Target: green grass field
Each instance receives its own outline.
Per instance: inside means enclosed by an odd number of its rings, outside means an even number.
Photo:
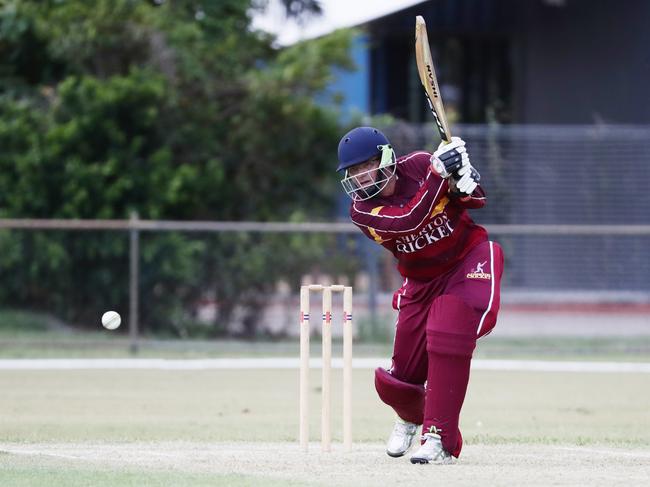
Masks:
[[[82,331],[60,324],[52,326],[52,316],[30,312],[4,309],[0,308],[0,358],[112,358],[131,357],[128,336],[124,327],[115,332],[104,331],[98,323],[96,329]],[[635,336],[526,336],[520,337],[500,336],[498,328],[496,332],[480,340],[474,354],[474,358],[566,360],[611,361],[645,362],[650,361],[650,334]],[[138,357],[193,358],[236,357],[284,357],[297,355],[298,346],[296,338],[277,341],[196,340],[162,339],[145,335],[140,341]],[[354,357],[389,357],[392,349],[392,335],[371,342],[355,343]],[[312,354],[317,356],[320,352],[318,337],[312,337]],[[332,352],[336,355],[341,355],[341,344],[335,341]],[[391,316],[389,327],[392,334],[393,320]]]
[[[609,337],[571,337],[555,336],[533,337],[509,337],[489,336],[479,342],[473,357],[483,359],[531,359],[646,362],[650,360],[650,336]],[[58,332],[38,333],[3,333],[0,328],[0,358],[121,358],[132,357],[127,337],[107,332],[65,333]],[[160,357],[180,359],[234,357],[284,357],[297,355],[297,340],[269,341],[207,340],[165,340],[145,338],[139,342],[140,348],[137,356],[145,358]],[[391,357],[392,341],[385,342],[355,343],[354,357]],[[316,356],[321,352],[318,337],[312,337],[312,355]],[[333,352],[335,356],[341,356],[341,342],[334,341]]]
[[[0,480],[1,486],[162,485],[186,486],[219,485],[371,485],[383,478],[391,486],[406,478],[421,476],[424,469],[442,469],[448,478],[462,483],[489,477],[499,468],[514,468],[528,485],[548,485],[549,474],[557,474],[556,486],[580,473],[586,481],[580,485],[612,485],[618,472],[633,485],[649,474],[650,454],[650,374],[633,373],[543,373],[474,371],[461,423],[467,447],[454,467],[411,466],[407,458],[391,459],[384,454],[382,444],[392,424],[392,413],[376,399],[370,370],[354,370],[354,452],[346,456],[338,447],[329,456],[318,453],[319,401],[319,374],[313,373],[311,432],[314,443],[309,455],[300,454],[297,447],[297,370],[224,370],[190,371],[132,370],[4,371],[0,371]],[[339,395],[334,394],[334,440],[340,439]],[[335,371],[334,391],[340,390],[340,371]],[[562,472],[548,462],[554,458],[564,466]]]
[[[650,485],[650,373],[473,371],[461,421],[466,448],[455,466],[412,466],[407,456],[394,460],[385,454],[383,444],[394,422],[392,412],[379,401],[374,390],[372,370],[354,369],[353,415],[354,449],[347,455],[336,442],[332,454],[319,453],[320,373],[312,371],[311,452],[304,454],[297,447],[298,370],[6,370],[0,369],[0,487],[255,486],[364,486],[417,485],[434,482],[439,485],[542,485]],[[0,359],[53,358],[132,358],[125,335],[103,331],[75,333],[68,329],[42,327],[42,319],[32,314],[0,315]],[[512,359],[650,362],[650,337],[535,337],[513,338],[491,336],[480,342],[474,357],[482,359]],[[143,339],[137,356],[175,359],[297,356],[297,342],[188,341]],[[333,440],[340,441],[341,370],[333,371]],[[391,343],[356,343],[354,357],[390,357]],[[317,338],[313,340],[313,356],[320,354]],[[340,356],[340,343],[334,343],[334,356]],[[2,326],[9,317],[17,326]]]

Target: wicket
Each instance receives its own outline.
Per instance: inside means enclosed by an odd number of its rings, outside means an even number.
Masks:
[[[343,312],[344,316],[343,327],[343,447],[346,452],[351,451],[352,443],[351,393],[352,369],[352,287],[340,285],[325,286],[321,285],[301,286],[300,293],[300,444],[302,450],[307,452],[309,440],[309,370],[310,342],[310,291],[322,291],[322,308],[323,312],[322,333],[322,393],[321,424],[321,448],[323,452],[331,452],[331,422],[330,417],[331,395],[331,349],[332,335],[331,326],[332,292],[343,292]]]

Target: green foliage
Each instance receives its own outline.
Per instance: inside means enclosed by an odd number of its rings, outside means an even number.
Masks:
[[[270,36],[249,29],[249,0],[226,0],[217,2],[120,0],[6,0],[0,10],[0,217],[79,218],[128,218],[133,210],[146,219],[292,220],[328,216],[336,193],[333,156],[339,133],[338,115],[313,101],[330,80],[332,67],[352,68],[348,55],[351,33],[345,31],[280,51],[272,49]],[[256,235],[230,235],[207,241],[171,234],[142,239],[142,275],[143,317],[150,329],[177,329],[199,297],[209,289],[224,305],[223,316],[215,322],[215,334],[236,306],[259,310],[265,294],[276,279],[296,280],[311,258],[325,251],[321,240],[300,236],[289,244],[279,239],[256,250]],[[106,307],[127,308],[128,242],[127,234],[44,232],[1,232],[0,237],[0,270],[4,284],[0,302],[51,310],[75,323],[87,323]],[[318,2],[287,2],[287,13],[318,12]],[[289,255],[280,267],[271,257],[282,253]],[[237,277],[222,283],[224,273]]]

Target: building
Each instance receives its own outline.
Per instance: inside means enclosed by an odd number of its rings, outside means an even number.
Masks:
[[[426,21],[444,101],[453,121],[464,123],[482,123],[492,120],[506,123],[565,124],[650,124],[650,96],[645,88],[650,76],[650,1],[639,0],[457,0],[345,2],[340,0],[321,0],[324,13],[323,20],[315,20],[296,35],[285,38],[284,42],[295,42],[301,32],[303,38],[321,35],[341,26],[358,26],[364,32],[354,45],[353,56],[359,68],[356,73],[342,75],[332,88],[346,94],[345,104],[350,109],[374,114],[389,113],[400,119],[416,122],[428,120],[428,113],[423,104],[414,58],[413,44],[415,15],[422,15]],[[277,32],[287,32],[284,22]]]
[[[396,0],[391,8],[344,26],[356,25],[361,32],[352,49],[359,69],[353,73],[342,73],[330,89],[344,94],[347,111],[375,114],[387,113],[412,124],[387,133],[401,154],[417,148],[434,148],[437,142],[417,72],[414,49],[415,16],[424,16],[443,98],[455,134],[463,136],[472,148],[472,159],[484,177],[483,183],[491,199],[487,207],[473,215],[480,222],[525,225],[592,225],[603,233],[568,236],[557,233],[508,236],[495,236],[504,246],[509,259],[506,285],[511,289],[541,291],[548,290],[560,297],[581,295],[571,291],[605,293],[618,299],[629,290],[633,299],[648,300],[650,264],[647,237],[643,233],[624,235],[608,233],[607,228],[623,225],[648,225],[650,202],[650,97],[645,89],[650,77],[650,1],[641,0],[434,0],[402,3]],[[338,1],[322,1],[324,8]],[[356,2],[367,6],[372,2]]]

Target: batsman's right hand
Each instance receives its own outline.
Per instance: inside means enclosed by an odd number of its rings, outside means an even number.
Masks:
[[[463,166],[457,173],[452,174],[450,181],[453,181],[455,187],[453,191],[459,194],[463,197],[471,195],[478,185],[481,177],[476,169],[468,163],[469,164]]]
[[[442,142],[438,148],[433,154],[431,158],[431,162],[435,171],[444,179],[449,178],[452,174],[457,172],[461,167],[469,165],[469,156],[465,147],[465,141],[459,137],[452,137],[451,142],[447,143]]]

